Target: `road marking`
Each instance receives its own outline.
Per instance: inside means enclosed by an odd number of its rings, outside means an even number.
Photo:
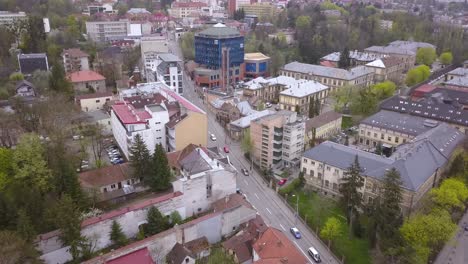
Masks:
[[[248,185],[249,185],[247,181],[244,179],[245,184]]]
[[[253,194],[257,197],[256,198],[260,200],[260,199],[256,193]]]
[[[285,232],[286,230],[282,225],[281,223],[280,226]]]
[[[311,261],[311,263],[315,263],[313,262],[312,261],[308,255],[303,251],[296,241],[293,241],[294,243],[297,247],[303,254],[307,259]]]
[[[271,214],[272,214],[270,210],[267,208],[265,209]]]

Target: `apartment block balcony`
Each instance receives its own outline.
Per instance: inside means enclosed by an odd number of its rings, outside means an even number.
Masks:
[[[282,148],[282,144],[280,143],[273,143],[273,148],[277,150],[281,150]]]
[[[273,157],[280,157],[281,159],[282,155],[282,151],[274,150],[273,151]]]

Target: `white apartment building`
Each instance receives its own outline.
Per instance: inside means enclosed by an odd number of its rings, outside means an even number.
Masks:
[[[63,50],[62,54],[62,58],[65,72],[69,73],[77,71],[81,71],[90,70],[88,56],[89,58],[89,55],[78,48],[70,48],[72,49],[67,49]]]
[[[181,60],[176,56],[172,54],[168,53],[162,53],[160,54],[155,54],[155,58],[151,60],[147,57],[147,64],[152,68],[146,68],[147,76],[147,81],[150,82],[159,81],[164,83],[170,87],[171,89],[179,94],[183,94],[183,76],[182,71]]]
[[[130,24],[129,20],[124,19],[117,21],[90,21],[86,22],[86,30],[88,37],[92,40],[96,42],[105,42],[113,40],[118,40],[126,38],[130,32]]]
[[[159,105],[149,105],[145,106],[144,110],[136,110],[130,103],[119,101],[112,106],[111,117],[111,124],[114,137],[124,155],[129,159],[130,149],[134,141],[135,136],[139,134],[145,143],[150,153],[154,152],[156,144],[161,144],[166,150],[166,133],[165,126],[169,121],[169,113],[165,104],[163,103]]]
[[[201,14],[203,9],[208,7],[206,3],[198,2],[173,2],[170,9],[168,11],[170,16],[177,18],[185,18],[193,15],[197,16]]]
[[[155,35],[142,37],[140,40],[141,57],[144,64],[145,71],[144,69],[143,73],[144,77],[147,77],[149,73],[146,69],[154,69],[157,65],[156,63],[157,55],[161,53],[166,53],[170,52],[168,44],[167,34],[163,34],[161,35]],[[151,78],[148,82],[156,81]]]
[[[9,25],[15,22],[15,21],[27,19],[25,12],[21,12],[15,13],[7,11],[0,11],[0,25]]]

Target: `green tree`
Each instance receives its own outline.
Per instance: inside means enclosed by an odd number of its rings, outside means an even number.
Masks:
[[[52,91],[59,92],[67,94],[71,94],[72,92],[72,88],[71,84],[68,79],[66,79],[65,73],[63,67],[60,62],[56,61],[52,64],[51,74],[49,78],[49,87]]]
[[[420,83],[428,79],[430,75],[430,70],[428,66],[424,65],[421,65],[416,67],[409,70],[407,74],[405,82],[407,86],[412,86],[416,84]]]
[[[335,217],[329,217],[326,222],[324,226],[321,231],[320,234],[324,239],[328,240],[328,247],[330,247],[332,241],[336,239],[336,238],[340,236],[343,230],[343,226],[340,220]]]
[[[12,81],[19,81],[24,80],[24,75],[22,73],[16,72],[11,74],[10,73],[9,80]]]
[[[351,65],[350,53],[348,47],[345,47],[343,51],[340,53],[340,57],[338,63],[338,67],[341,68],[346,69],[350,67]]]
[[[250,169],[252,170],[253,164],[253,158],[254,142],[252,138],[251,137],[250,130],[249,128],[245,130],[241,143],[241,149],[244,153],[248,153],[251,163]]]
[[[309,105],[309,109],[308,116],[309,118],[313,118],[315,115],[315,101],[312,97],[312,99],[310,99]]]
[[[166,154],[161,144],[157,144],[154,152],[152,158],[152,165],[150,183],[151,188],[156,191],[166,190],[170,187],[172,174],[168,162]]]
[[[182,222],[183,221],[181,216],[178,211],[173,211],[170,215],[170,222],[172,226],[176,225],[177,224],[181,224]]]
[[[296,29],[297,35],[299,40],[304,40],[308,33],[308,31],[310,27],[311,22],[311,18],[309,16],[301,15],[302,16],[298,16],[295,22]]]
[[[194,37],[194,33],[192,32],[187,32],[183,34],[180,40],[180,44],[182,52],[182,54],[185,60],[193,60],[195,57]]]
[[[372,86],[371,89],[372,94],[373,94],[380,100],[393,96],[395,92],[396,88],[396,84],[390,81],[383,81],[385,82],[378,83]]]
[[[53,208],[49,214],[51,220],[60,230],[60,238],[63,243],[70,246],[70,253],[75,261],[80,258],[82,250],[86,242],[85,238],[81,236],[81,214],[78,208],[74,203],[72,199],[67,195],[63,195],[57,203]]]
[[[124,233],[123,232],[121,227],[119,223],[115,220],[113,220],[110,233],[110,239],[116,247],[121,247],[127,244],[129,242],[128,241]]]
[[[465,203],[468,198],[468,189],[463,181],[455,178],[450,178],[443,181],[440,187],[432,189],[430,192],[432,200],[438,205],[442,208],[454,210],[452,209],[458,209],[463,210],[465,206]]]
[[[450,214],[444,210],[436,210],[427,215],[419,214],[411,218],[402,225],[400,232],[407,246],[411,248],[412,255],[410,256],[411,260],[411,263],[427,263],[430,254],[449,239],[455,231],[457,227],[457,225],[453,223]]]
[[[5,230],[0,230],[0,263],[5,264],[27,263],[32,264],[39,264],[44,262],[38,257],[40,256],[38,252],[32,243],[28,242],[23,239],[16,233],[11,231]]]
[[[456,176],[465,173],[465,161],[464,154],[462,153],[460,153],[456,155],[451,164],[449,171],[449,176]],[[2,172],[2,171],[0,168],[0,176]],[[1,188],[1,183],[0,185],[0,190]],[[0,153],[0,156],[1,157],[1,151]],[[0,161],[1,163],[1,158]],[[0,167],[1,169],[1,164]]]
[[[419,64],[424,64],[428,66],[432,65],[432,63],[436,60],[437,56],[435,49],[427,47],[425,48],[419,48],[417,51],[416,58],[416,62]]]
[[[147,217],[147,223],[144,227],[144,230],[145,236],[151,236],[155,234],[159,233],[165,230],[170,226],[167,218],[161,214],[161,213],[156,207],[152,207],[148,210]]]
[[[34,240],[36,233],[36,232],[30,218],[27,213],[24,209],[20,209],[18,212],[17,232],[25,241],[30,242]]]
[[[133,169],[133,177],[138,178],[143,178],[146,185],[150,186],[151,168],[151,156],[147,147],[141,136],[138,133],[134,138],[133,143],[129,151],[130,155],[130,164]]]
[[[351,100],[351,104],[350,109],[353,114],[360,115],[369,115],[374,112],[376,111],[377,107],[378,101],[375,95],[373,95],[371,89],[369,88],[364,88],[359,90],[357,96],[352,97]]]
[[[31,77],[31,82],[36,88],[38,93],[40,94],[47,90],[49,85],[49,72],[45,71],[35,70],[37,71],[34,71]]]
[[[21,47],[24,53],[36,53],[45,52],[46,48],[46,35],[44,31],[44,26],[42,17],[33,15],[28,17],[27,23],[26,25],[27,31],[23,33]]]
[[[383,182],[382,191],[379,207],[377,211],[377,229],[379,240],[379,245],[385,254],[387,250],[391,250],[397,248],[400,244],[399,229],[403,222],[402,217],[400,204],[402,201],[402,195],[401,188],[402,182],[400,174],[394,167],[391,170],[386,172]]]
[[[44,193],[51,189],[50,180],[51,182],[51,171],[48,169],[46,160],[44,158],[44,148],[37,134],[24,134],[21,138],[13,154],[13,164],[12,164],[15,180],[21,181],[24,185],[32,185],[36,187]]]
[[[353,222],[354,218],[357,218],[358,211],[362,205],[362,197],[358,190],[364,186],[364,179],[362,175],[363,170],[361,168],[359,162],[357,154],[354,161],[344,174],[341,185],[339,190],[342,195],[340,202],[345,210],[348,222],[350,227],[350,231],[353,230]]]
[[[453,56],[451,52],[449,51],[447,52],[445,52],[440,55],[439,59],[442,64],[447,65],[451,64],[453,60]]]
[[[4,148],[0,148],[0,192],[7,186],[12,178],[13,170],[12,161],[13,163],[13,151],[10,149]]]

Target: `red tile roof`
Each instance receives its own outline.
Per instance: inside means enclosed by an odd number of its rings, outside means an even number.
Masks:
[[[260,236],[260,238],[253,244],[253,248],[261,259],[253,263],[279,263],[298,264],[302,264],[309,263],[305,256],[301,253],[287,237],[284,233],[277,229],[270,227]]]
[[[147,119],[150,119],[151,117],[150,113],[149,113],[144,110],[135,110],[135,108],[130,104],[126,104],[128,103],[120,101],[115,103],[112,107],[112,109],[116,115],[120,120],[123,124],[145,124]]]
[[[75,96],[75,100],[78,101],[85,99],[99,98],[104,97],[108,97],[113,96],[113,93],[109,91],[110,92],[99,92],[87,94],[79,95]]]
[[[179,95],[175,92],[168,89],[165,89],[165,90],[170,96],[176,100],[188,110],[194,112],[205,114],[205,112],[201,109],[189,101],[185,98]]]
[[[99,187],[108,185],[123,181],[127,179],[131,178],[130,172],[130,168],[129,163],[122,163],[124,164],[119,164],[105,167],[93,170],[83,172],[79,174],[79,180],[82,186],[91,187]]]
[[[91,81],[98,81],[105,80],[105,77],[98,73],[90,70],[86,70],[82,71],[74,72],[69,75],[69,79],[70,79],[72,83],[86,82]]]
[[[336,67],[332,62],[325,60],[326,61],[321,61],[320,64],[321,66],[330,67],[336,68]]]
[[[131,263],[146,264],[155,264],[146,246],[143,248],[135,251],[122,256],[105,262],[105,263],[110,264],[127,264]]]

